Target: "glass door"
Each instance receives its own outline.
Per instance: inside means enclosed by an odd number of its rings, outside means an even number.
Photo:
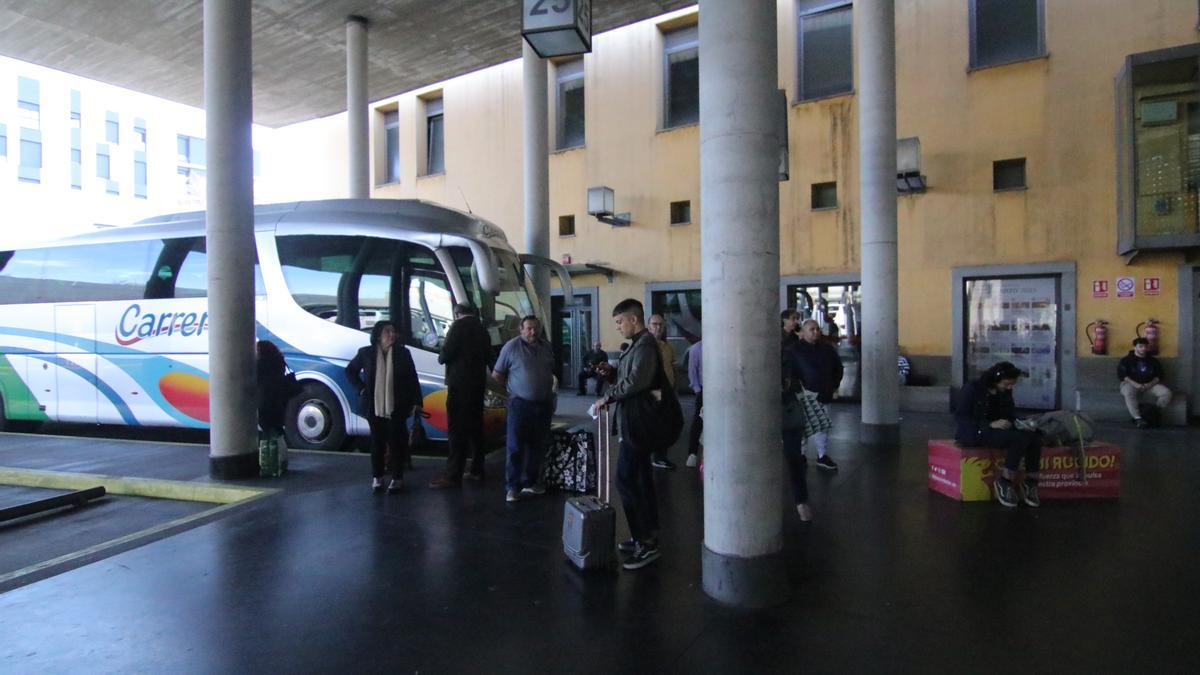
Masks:
[[[555,294],[551,299],[552,323],[549,333],[555,352],[560,390],[575,388],[578,374],[582,369],[585,355],[592,347],[594,340],[595,317],[594,292],[585,291],[576,294],[570,306],[564,307],[564,296]]]
[[[861,395],[860,369],[861,365],[860,329],[861,325],[861,284],[854,282],[840,283],[818,283],[790,284],[786,286],[786,306],[798,310],[802,321],[810,319],[816,321],[824,340],[836,347],[844,367],[844,375],[837,394],[840,399],[858,399]]]

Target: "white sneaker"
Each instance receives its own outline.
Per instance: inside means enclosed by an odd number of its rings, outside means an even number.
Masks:
[[[383,489],[383,479],[378,477],[372,479],[372,491],[377,492]]]
[[[520,494],[518,490],[508,490],[506,494],[506,502],[512,503],[513,502],[518,502],[520,499]]]
[[[698,464],[698,458],[696,454],[689,454],[686,461],[686,466],[691,468],[695,468]]]
[[[537,496],[544,495],[546,491],[545,485],[540,484],[535,484],[521,489],[521,496]]]
[[[388,483],[387,493],[395,493],[401,490],[403,483],[402,479],[393,479]]]
[[[796,504],[797,511],[802,522],[810,522],[813,516],[811,507],[806,503]]]

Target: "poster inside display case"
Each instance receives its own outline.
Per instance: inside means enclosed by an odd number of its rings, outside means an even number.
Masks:
[[[1009,361],[1029,375],[1019,380],[1013,392],[1016,405],[1023,408],[1051,410],[1058,408],[1059,348],[1057,337],[1059,326],[1059,281],[1057,277],[1029,277],[1019,278],[970,279],[965,281],[966,313],[966,379],[976,380],[984,370],[1001,361]]]

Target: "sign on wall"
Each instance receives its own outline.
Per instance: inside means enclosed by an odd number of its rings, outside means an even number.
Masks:
[[[591,51],[592,18],[591,9],[591,0],[523,0],[522,27],[522,36],[538,55],[543,58],[587,53]]]
[[[967,279],[965,291],[966,304],[966,379],[972,380],[999,361],[1009,361],[1029,375],[1018,382],[1012,394],[1018,407],[1050,410],[1058,407],[1059,356],[1057,335],[1059,319],[1058,277],[1031,277],[1023,278]]]
[[[1160,294],[1161,284],[1161,279],[1158,277],[1145,277],[1143,285],[1143,294],[1147,296],[1156,296]]]
[[[1093,298],[1105,298],[1109,297],[1109,284],[1108,280],[1094,280],[1092,283]]]
[[[1130,298],[1135,295],[1136,281],[1134,277],[1118,277],[1116,281],[1116,294],[1118,298]]]

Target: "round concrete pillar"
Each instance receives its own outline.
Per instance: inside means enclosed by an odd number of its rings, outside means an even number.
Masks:
[[[204,56],[206,129],[208,154],[207,193],[207,250],[209,333],[210,474],[215,478],[230,479],[257,476],[255,373],[254,263],[255,257],[252,168],[251,4],[240,0],[204,0]]]
[[[857,53],[858,80],[857,95],[859,115],[862,306],[861,356],[863,441],[870,444],[892,446],[899,442],[899,398],[897,368],[898,336],[898,290],[896,158],[896,93],[894,0],[867,0],[855,4],[858,26],[854,42]]]
[[[547,70],[546,62],[522,39],[523,81],[523,179],[525,248],[528,253],[549,257],[548,130]],[[549,270],[544,267],[530,267],[530,271],[540,304],[549,315]]]
[[[347,93],[349,193],[350,198],[370,198],[369,163],[367,33],[367,19],[357,16],[350,16],[346,22],[346,89]]]
[[[737,2],[702,0],[700,4],[700,103],[701,235],[705,400],[704,544],[702,550],[703,590],[715,600],[740,607],[762,607],[783,602],[788,597],[788,582],[782,557],[781,468],[780,335],[778,322],[779,236],[778,146],[773,106],[777,96],[776,2],[764,0]]]

